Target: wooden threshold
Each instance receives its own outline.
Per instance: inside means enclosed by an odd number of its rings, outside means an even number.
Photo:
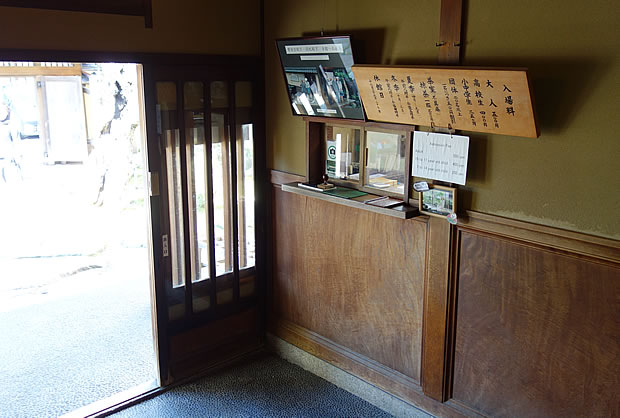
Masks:
[[[166,390],[158,385],[157,381],[153,380],[134,387],[121,392],[106,398],[87,405],[61,416],[64,418],[72,418],[91,417],[106,416],[110,414],[156,396]]]

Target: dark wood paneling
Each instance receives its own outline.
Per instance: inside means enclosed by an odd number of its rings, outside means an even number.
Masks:
[[[620,267],[611,263],[602,263],[598,260],[491,236],[462,231],[461,235],[458,300],[453,396],[454,400],[490,416],[620,416],[620,400],[618,393],[620,376]]]
[[[426,256],[425,292],[424,301],[424,326],[423,335],[424,347],[422,360],[424,372],[422,378],[422,384],[425,394],[439,401],[445,400],[446,372],[445,362],[447,347],[447,325],[449,309],[450,269],[450,258],[451,226],[445,219],[430,217],[428,221],[428,244]]]
[[[443,404],[425,396],[417,382],[393,370],[379,364],[331,341],[311,331],[283,319],[271,318],[271,332],[290,343],[315,356],[331,363],[344,370],[373,384],[378,387],[399,397],[436,416],[451,416],[458,417],[471,415],[469,411],[464,412],[452,406],[448,408]]]
[[[413,220],[402,220],[339,205],[274,189],[274,237],[276,250],[274,257],[273,309],[275,316],[285,319],[419,382],[420,374],[422,315],[426,237],[426,217]]]
[[[306,176],[309,182],[313,182],[316,183],[322,181],[323,176],[325,173],[325,167],[324,132],[324,124],[306,120],[306,149],[308,150],[306,156]]]

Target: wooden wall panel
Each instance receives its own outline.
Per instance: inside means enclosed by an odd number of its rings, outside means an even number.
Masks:
[[[620,416],[620,399],[617,394],[620,380],[620,268],[617,264],[529,245],[510,240],[463,231],[460,238],[460,260],[453,393],[454,400],[490,416]]]
[[[448,350],[448,321],[451,310],[449,296],[452,283],[451,276],[451,247],[452,227],[446,220],[436,217],[430,217],[428,221],[428,242],[426,258],[426,277],[424,302],[423,339],[424,344],[422,356],[422,385],[425,395],[439,401],[444,401],[446,397],[447,376],[446,359],[446,354]]]
[[[339,205],[274,189],[274,249],[273,308],[274,315],[305,328],[419,382],[426,237],[426,220],[403,220]]]

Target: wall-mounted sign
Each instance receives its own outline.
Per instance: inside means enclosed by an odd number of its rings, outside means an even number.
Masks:
[[[465,185],[468,159],[469,137],[465,136],[416,131],[414,134],[414,146],[412,166],[412,175],[416,177],[420,177]]]
[[[536,123],[528,78],[526,70],[500,69],[481,69],[461,67],[419,67],[354,65],[353,70],[368,119],[377,121],[465,130],[536,138],[539,134]]]
[[[339,154],[337,151],[338,147],[337,141],[333,140],[326,140],[326,155],[327,155],[325,171],[330,178],[334,178],[338,177],[338,164],[337,157]]]
[[[280,57],[292,109],[294,115],[327,117],[334,118],[364,120],[364,114],[359,94],[351,68],[354,64],[350,38],[346,36],[282,39],[276,41]]]

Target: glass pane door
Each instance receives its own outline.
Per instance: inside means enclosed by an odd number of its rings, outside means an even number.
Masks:
[[[238,260],[240,272],[240,297],[245,297],[253,295],[255,291],[254,267],[256,260],[255,216],[254,211],[255,202],[254,187],[255,178],[254,169],[254,130],[252,106],[252,83],[245,81],[237,81],[235,85],[235,113],[236,135],[236,163],[237,197],[238,241]]]
[[[184,314],[185,304],[183,297],[183,287],[185,283],[185,248],[183,220],[182,171],[181,140],[178,119],[177,96],[177,87],[175,82],[165,81],[156,83],[157,102],[156,106],[157,118],[157,131],[160,143],[163,147],[163,155],[166,167],[166,186],[168,198],[169,218],[169,233],[162,238],[164,247],[163,256],[171,258],[171,286],[167,290],[168,300],[168,315],[171,320],[182,318]]]
[[[157,81],[157,96],[158,132],[164,153],[168,205],[170,278],[166,290],[169,321],[179,321],[200,318],[214,311],[218,306],[234,310],[241,299],[246,299],[255,294],[255,271],[256,257],[255,214],[254,133],[252,83],[247,81],[205,80],[196,79],[192,81]]]

